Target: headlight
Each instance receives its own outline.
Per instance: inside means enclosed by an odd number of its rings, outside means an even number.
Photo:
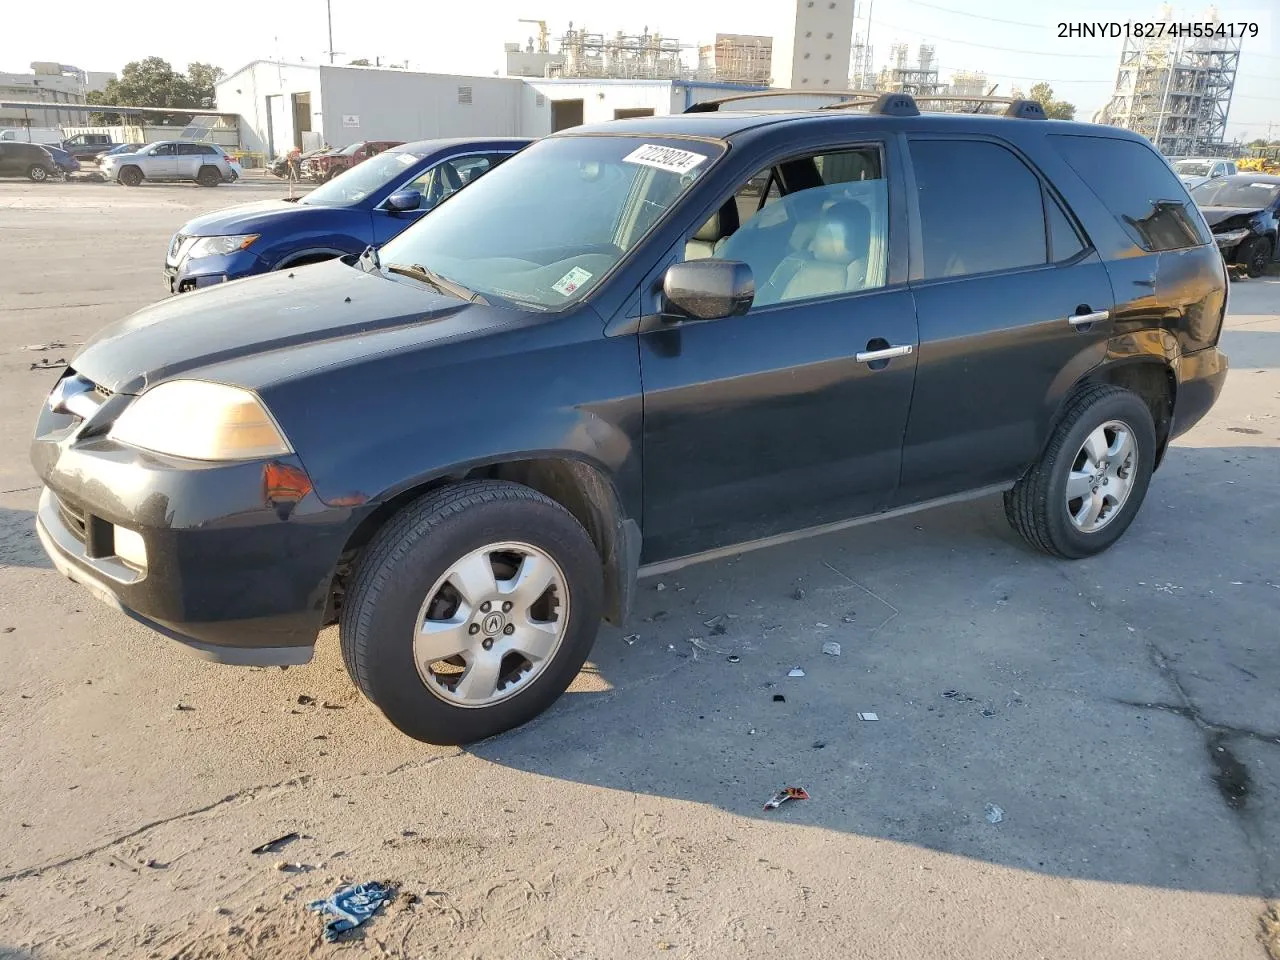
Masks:
[[[282,432],[258,397],[248,390],[218,383],[193,380],[177,380],[163,383],[145,392],[127,408],[111,428],[110,436],[117,441],[164,454],[198,460],[219,461],[247,460],[286,455],[294,452]]]
[[[1249,236],[1251,232],[1249,229],[1241,228],[1215,234],[1215,240],[1218,246],[1231,246]]]
[[[214,255],[225,255],[246,249],[258,239],[259,235],[242,235],[207,237],[203,237],[193,244],[188,253],[188,257],[192,259]]]

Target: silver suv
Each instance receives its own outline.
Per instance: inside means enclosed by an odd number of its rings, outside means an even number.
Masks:
[[[230,158],[215,144],[177,141],[161,141],[145,146],[136,152],[104,156],[99,170],[107,180],[116,180],[128,186],[137,186],[145,180],[160,181],[193,181],[203,186],[212,187],[236,178]]]

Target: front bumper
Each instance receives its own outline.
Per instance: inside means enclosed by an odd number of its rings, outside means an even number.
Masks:
[[[192,258],[184,256],[176,263],[166,260],[164,271],[166,287],[170,293],[180,293],[250,276],[268,272],[269,266],[248,249],[231,254]]]
[[[1184,434],[1199,422],[1214,405],[1224,386],[1229,367],[1228,357],[1218,347],[1210,347],[1182,355],[1177,364],[1177,378],[1178,382],[1171,426],[1170,439]]]
[[[326,507],[312,492],[298,500],[280,500],[281,492],[271,488],[266,462],[215,464],[168,458],[118,444],[73,416],[51,412],[43,407],[31,451],[32,461],[44,484],[36,520],[38,534],[56,569],[117,609],[211,660],[236,664],[295,664],[308,662],[325,615],[333,573],[356,518],[351,510]],[[145,567],[116,556],[116,530],[120,527],[138,534],[146,547]],[[101,415],[112,420],[128,399],[117,395],[101,405]],[[296,456],[272,462],[301,470]]]

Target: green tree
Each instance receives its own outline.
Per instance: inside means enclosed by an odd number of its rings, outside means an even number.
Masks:
[[[1268,145],[1266,138],[1258,138],[1249,142],[1248,146],[1252,147],[1262,147]]]
[[[1076,109],[1074,105],[1068,102],[1054,99],[1053,91],[1050,85],[1044,82],[1039,82],[1032,86],[1028,96],[1041,104],[1048,118],[1053,119],[1072,120],[1075,116]]]
[[[189,64],[186,74],[174,71],[170,63],[159,57],[149,57],[142,60],[127,63],[118,79],[111,79],[102,92],[92,92],[85,98],[89,104],[111,104],[136,107],[212,109],[215,103],[214,85],[223,75],[221,68],[200,62]],[[152,115],[151,122],[187,123],[191,115],[189,110],[166,115]],[[94,114],[91,123],[120,123],[119,114]]]

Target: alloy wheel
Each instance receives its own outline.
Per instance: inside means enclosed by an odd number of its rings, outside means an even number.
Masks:
[[[518,693],[536,679],[554,658],[564,638],[569,618],[569,595],[566,579],[558,564],[544,551],[527,543],[505,542],[479,547],[456,562],[435,582],[416,616],[413,641],[414,660],[423,683],[435,695],[453,706],[476,708],[489,707]]]
[[[1076,529],[1085,534],[1097,533],[1120,514],[1131,492],[1136,474],[1138,451],[1132,429],[1122,421],[1111,420],[1095,428],[1086,438],[1073,461],[1066,484],[1065,505],[1068,517]]]

